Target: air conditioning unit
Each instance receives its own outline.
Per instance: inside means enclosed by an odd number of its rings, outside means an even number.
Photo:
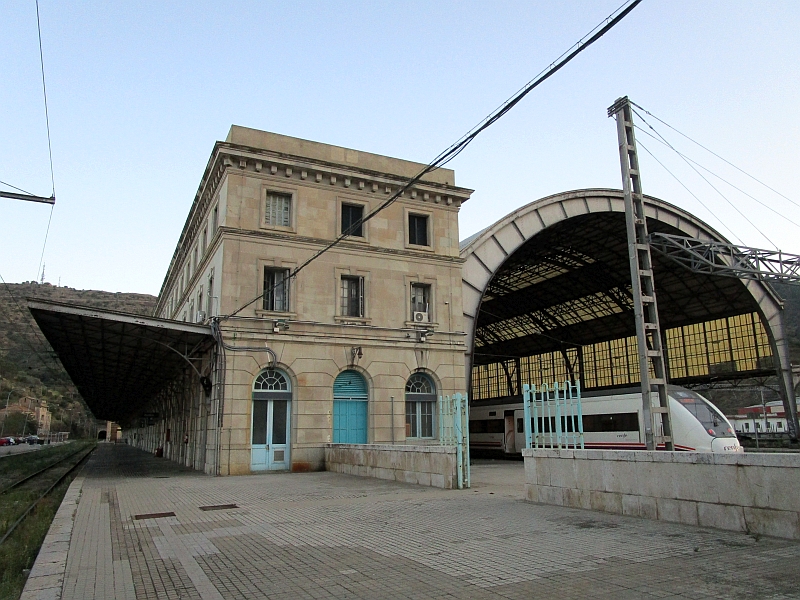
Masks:
[[[204,311],[197,311],[196,316],[196,321],[197,323],[201,323],[205,321],[206,319],[206,312]]]
[[[416,323],[429,323],[429,316],[427,312],[419,311],[413,311],[413,321]]]

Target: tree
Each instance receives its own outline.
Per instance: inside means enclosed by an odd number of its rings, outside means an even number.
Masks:
[[[23,435],[23,431],[26,435],[37,433],[37,422],[25,414],[20,412],[14,412],[6,415],[5,419],[2,425],[2,430],[4,435],[11,435],[18,436]]]

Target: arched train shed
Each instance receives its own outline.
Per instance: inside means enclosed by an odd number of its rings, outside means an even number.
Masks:
[[[520,395],[522,383],[545,383],[579,378],[584,389],[614,388],[640,383],[623,198],[621,190],[587,189],[566,192],[536,200],[461,243],[464,318],[468,352],[467,385],[473,401]],[[783,303],[773,289],[763,282],[695,273],[653,251],[653,270],[670,382],[687,385],[778,374],[787,414],[796,414],[787,390],[791,390],[791,367],[783,331]],[[682,235],[712,241],[727,241],[718,232],[687,211],[649,195],[645,199],[649,231]]]

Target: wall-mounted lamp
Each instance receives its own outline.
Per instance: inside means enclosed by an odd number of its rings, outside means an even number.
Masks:
[[[285,331],[289,330],[289,324],[285,321],[281,320],[273,321],[273,333],[280,333],[281,331]]]
[[[426,342],[428,337],[432,337],[433,336],[435,332],[432,330],[418,330],[418,338],[419,342],[423,343]]]
[[[362,359],[363,355],[362,347],[351,347],[351,351],[352,361],[354,362],[358,359]]]

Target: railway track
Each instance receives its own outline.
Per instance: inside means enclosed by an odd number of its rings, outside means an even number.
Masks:
[[[86,461],[91,453],[95,450],[96,446],[91,446],[87,448],[83,448],[52,463],[39,470],[16,481],[5,488],[0,493],[0,498],[13,490],[22,491],[27,485],[31,488],[30,492],[38,492],[43,489],[42,493],[35,494],[35,498],[6,530],[0,538],[0,546],[9,538],[16,529],[44,498],[45,498],[74,471]]]

